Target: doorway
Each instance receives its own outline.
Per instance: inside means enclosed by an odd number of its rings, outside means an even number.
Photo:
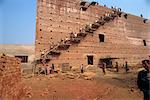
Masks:
[[[87,56],[87,61],[88,65],[93,65],[93,55],[89,56]]]
[[[104,59],[100,59],[99,62],[103,62],[106,63],[106,68],[112,68],[113,66],[112,62],[112,58],[102,58]]]

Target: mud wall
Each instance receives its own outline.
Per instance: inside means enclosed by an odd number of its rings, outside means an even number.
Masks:
[[[22,91],[21,77],[21,73],[20,68],[21,64],[20,60],[12,57],[4,56],[0,56],[0,100],[19,100],[21,99]]]
[[[150,28],[149,30],[150,23],[143,23],[144,19],[130,14],[128,14],[127,19],[124,17],[125,13],[123,13],[121,17],[116,18],[114,21],[110,22],[105,25],[101,27],[96,31],[95,31],[94,35],[89,35],[85,37],[81,43],[76,45],[72,45],[68,50],[62,51],[61,55],[50,62],[51,63],[56,63],[54,64],[59,65],[62,63],[69,63],[71,67],[72,66],[74,67],[78,67],[82,64],[87,65],[87,56],[91,54],[94,58],[93,66],[97,66],[98,62],[100,58],[115,58],[112,62],[118,61],[121,66],[126,62],[127,60],[130,65],[135,65],[139,63],[143,59],[147,59],[150,55]],[[38,6],[37,15],[37,23],[36,46],[36,58],[40,55],[42,51],[45,51],[50,50],[51,45],[56,44],[62,39],[63,40],[70,35],[68,34],[72,32],[76,32],[78,33],[80,29],[85,27],[86,24],[89,24],[94,22],[95,21],[106,12],[111,12],[111,9],[98,5],[91,6],[85,11],[78,10],[80,9],[79,0],[74,1],[64,0],[66,1],[56,0],[42,0],[44,1],[39,0],[38,3],[37,8]],[[105,41],[100,43],[99,40],[99,34],[103,34],[105,37]],[[143,40],[147,41],[146,42],[146,46],[144,46]]]
[[[80,0],[76,0],[72,1],[68,0],[38,0],[37,7],[37,15],[36,34],[36,56],[39,56],[42,51],[46,51],[50,49],[51,46],[58,43],[62,38],[63,40],[70,35],[68,34],[72,32],[76,32],[78,33],[80,29],[85,27],[86,24],[88,24],[92,23],[97,19],[104,13],[102,10],[110,11],[108,8],[104,7],[90,6],[87,10],[88,11],[81,11],[80,8]]]

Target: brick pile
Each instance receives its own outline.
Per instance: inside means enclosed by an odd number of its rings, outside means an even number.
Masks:
[[[23,88],[22,90],[21,75],[21,71],[20,69],[21,63],[19,59],[13,57],[3,56],[5,55],[1,56],[0,57],[0,100],[19,100],[21,99],[21,95],[23,91],[22,92]]]

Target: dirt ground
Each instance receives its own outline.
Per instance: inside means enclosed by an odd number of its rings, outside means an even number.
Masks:
[[[142,92],[140,92],[137,88],[136,83],[137,71],[132,71],[128,73],[120,72],[121,73],[112,72],[107,72],[105,76],[101,73],[93,77],[88,79],[89,78],[77,77],[76,78],[70,77],[66,77],[67,75],[60,74],[48,75],[39,75],[29,76],[23,77],[23,83],[25,86],[26,93],[26,97],[25,100],[142,100],[143,97]],[[83,76],[81,73],[79,76]]]

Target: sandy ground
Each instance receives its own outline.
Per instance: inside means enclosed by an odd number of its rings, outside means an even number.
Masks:
[[[23,77],[23,83],[25,86],[26,93],[26,97],[25,100],[142,100],[143,96],[141,92],[137,89],[136,82],[137,72],[123,73],[125,72],[118,73],[112,72],[108,72],[106,75],[100,74],[88,80],[81,77],[75,78],[69,78],[59,74],[51,75],[43,75],[28,77]]]

